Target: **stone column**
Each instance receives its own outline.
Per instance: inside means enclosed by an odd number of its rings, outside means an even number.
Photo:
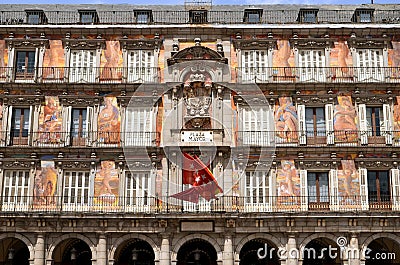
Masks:
[[[289,234],[288,239],[288,241],[286,247],[286,253],[287,257],[286,261],[286,265],[298,265],[299,251],[297,248],[296,238],[294,234]]]
[[[350,243],[349,241],[348,247],[346,253],[342,256],[347,257],[349,265],[358,265],[362,264],[360,262],[361,254],[359,248],[359,246],[358,237],[356,233],[352,233],[351,236]]]
[[[162,239],[160,253],[160,257],[159,264],[162,265],[170,265],[170,247],[169,234],[162,234]]]
[[[34,249],[34,259],[33,264],[36,265],[44,265],[45,263],[45,246],[44,235],[42,234],[38,234],[36,239],[36,243]]]
[[[234,253],[233,249],[232,236],[229,234],[228,233],[225,237],[223,255],[223,265],[234,265]]]
[[[107,265],[107,245],[106,238],[105,234],[100,234],[96,250],[97,250],[97,260],[96,265]]]

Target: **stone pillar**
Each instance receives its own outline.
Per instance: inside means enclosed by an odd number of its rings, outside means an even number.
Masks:
[[[45,248],[44,235],[42,234],[38,234],[36,239],[36,243],[34,247],[34,259],[33,264],[36,265],[44,265],[45,263]]]
[[[234,265],[234,254],[232,240],[232,236],[229,234],[228,233],[225,237],[223,255],[223,265]]]
[[[159,264],[162,265],[170,265],[170,247],[169,234],[162,234],[162,239],[160,251],[160,257]]]
[[[346,253],[345,252],[343,256],[346,257],[347,255],[348,263],[350,265],[358,265],[362,264],[360,262],[361,254],[359,248],[359,246],[358,237],[356,233],[352,233],[351,236],[350,243],[349,241],[348,247]]]
[[[298,259],[300,254],[298,249],[297,248],[296,238],[294,234],[290,234],[288,237],[288,241],[286,245],[286,254],[287,256],[286,261],[286,265],[298,265]]]
[[[97,260],[96,265],[107,265],[107,245],[106,238],[105,234],[100,234],[96,250],[97,250]]]

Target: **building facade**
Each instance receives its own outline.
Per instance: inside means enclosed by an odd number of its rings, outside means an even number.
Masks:
[[[318,6],[275,5],[261,6],[213,6],[208,2],[194,2],[182,6],[80,5],[0,5],[0,242],[0,264],[25,265],[128,265],[172,264],[235,265],[265,264],[276,265],[347,265],[400,264],[400,177],[398,159],[400,148],[400,5]]]

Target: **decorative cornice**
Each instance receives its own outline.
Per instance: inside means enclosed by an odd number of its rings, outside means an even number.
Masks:
[[[299,160],[298,163],[301,169],[328,169],[335,168],[337,162],[334,160]]]
[[[44,96],[26,95],[8,95],[3,97],[3,101],[5,105],[25,106],[37,105],[42,103],[43,101],[44,103]]]
[[[48,48],[49,46],[49,39],[41,38],[5,38],[6,42],[9,47],[20,48],[29,48],[44,47]]]
[[[91,166],[91,160],[58,160],[56,159],[55,161],[60,168],[68,170],[69,169],[75,169],[80,170],[85,169],[90,170]]]
[[[293,47],[299,49],[318,49],[333,48],[334,46],[334,39],[326,38],[293,38],[289,40],[291,47]]]
[[[127,96],[119,96],[121,97],[117,97],[118,101],[120,102],[121,106],[125,107],[129,105],[129,107],[144,106],[145,106],[149,107],[154,106],[155,102],[160,98],[158,96],[154,97],[150,96],[135,96],[131,97]]]
[[[346,40],[350,48],[391,48],[391,43],[390,38],[350,38]]]
[[[64,96],[60,95],[59,98],[61,104],[67,106],[81,106],[83,107],[92,106],[100,103],[102,97],[93,97],[71,96]]]
[[[277,40],[273,39],[255,39],[247,40],[237,39],[232,41],[235,49],[247,50],[254,49],[262,50],[263,49],[268,50],[277,49]]]
[[[149,170],[153,168],[153,163],[152,165],[151,161],[127,161],[127,165],[129,169],[144,169]]]
[[[359,103],[371,104],[376,103],[380,104],[389,103],[393,99],[392,96],[388,95],[364,95],[355,97],[354,96],[355,102]]]
[[[360,159],[355,159],[355,160],[358,165],[358,167],[367,168],[384,168],[388,169],[389,168],[393,168],[393,160],[389,158],[384,159],[380,158],[373,158],[375,159],[367,158],[358,158]]]
[[[106,44],[106,40],[101,38],[99,39],[71,39],[67,38],[62,40],[64,49],[65,48],[74,49],[104,49]]]
[[[5,158],[1,163],[3,164],[3,168],[8,169],[29,169],[35,166],[37,161],[35,160],[30,159],[26,159],[14,158],[16,159],[9,158]]]
[[[162,44],[162,40],[158,39],[120,39],[120,45],[122,49],[127,50],[145,50],[160,49]]]
[[[296,97],[296,100],[298,104],[313,105],[322,105],[326,104],[333,103],[334,97],[333,99],[332,95],[312,95],[308,96],[302,96]]]

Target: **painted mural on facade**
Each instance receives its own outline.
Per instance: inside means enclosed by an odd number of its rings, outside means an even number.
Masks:
[[[103,104],[100,108],[100,111],[98,117],[98,140],[100,143],[111,144],[120,144],[120,126],[121,120],[119,108],[117,102],[117,98],[112,96],[105,96]]]
[[[341,160],[342,170],[338,170],[338,187],[339,205],[346,205],[350,207],[359,205],[360,186],[359,182],[359,178],[357,169],[356,169],[354,160]]]
[[[344,143],[357,142],[358,138],[357,131],[357,115],[355,107],[353,106],[351,96],[338,96],[337,99],[338,103],[335,105],[334,116],[334,120],[335,142]]]
[[[277,195],[279,196],[277,201],[277,205],[283,207],[295,208],[299,207],[300,203],[299,197],[300,195],[300,178],[299,173],[295,166],[294,160],[281,160],[281,169],[277,169],[277,179],[276,177],[277,185]]]
[[[105,49],[102,52],[100,64],[101,70],[100,74],[100,78],[104,80],[121,80],[123,71],[121,71],[123,64],[123,58],[122,51],[120,47],[120,43],[116,36],[110,40],[107,40]]]
[[[5,53],[6,47],[5,40],[0,40],[0,67],[6,67],[7,65],[5,63]],[[0,74],[1,74],[2,74],[3,70],[2,70]],[[1,75],[0,76],[1,78]]]
[[[274,116],[276,135],[278,143],[293,143],[297,142],[298,138],[298,117],[297,113],[296,108],[293,103],[291,97],[280,97],[274,109]]]
[[[96,204],[109,205],[107,204],[113,205],[118,202],[119,188],[119,178],[118,171],[115,167],[115,162],[107,160],[105,161],[101,161],[100,166],[96,173],[95,179],[95,183],[94,192],[95,200],[94,198]]]
[[[39,133],[36,139],[41,143],[57,143],[61,142],[62,136],[62,107],[60,106],[58,97],[54,96],[45,96],[45,105],[41,107],[41,110],[39,118]]]
[[[353,65],[353,61],[351,53],[346,41],[339,41],[334,43],[334,46],[331,50],[330,55],[330,64],[331,68],[330,68],[332,79],[333,82],[338,81],[342,81],[339,79],[348,78],[353,78],[353,73],[351,68]]]
[[[37,169],[34,182],[33,199],[33,205],[55,205],[56,203],[55,194],[56,190],[57,178],[57,172],[55,168],[54,161],[41,161],[41,167]]]
[[[400,42],[398,41],[392,41],[392,49],[389,49],[388,52],[388,66],[391,67],[400,67]],[[397,75],[398,78],[400,75],[399,70],[398,69],[396,73]]]

